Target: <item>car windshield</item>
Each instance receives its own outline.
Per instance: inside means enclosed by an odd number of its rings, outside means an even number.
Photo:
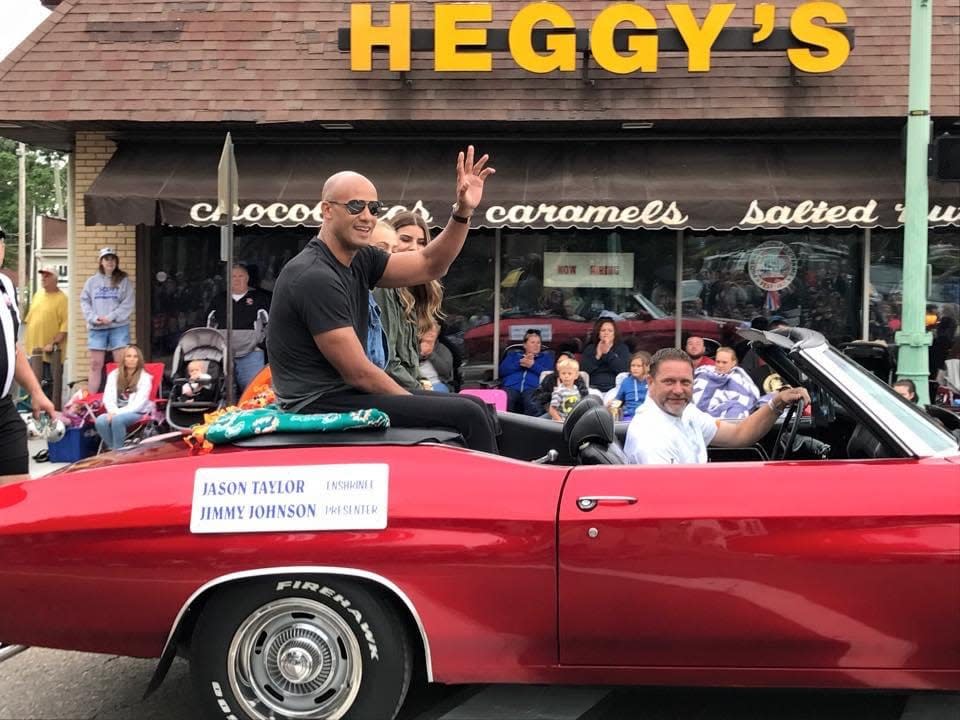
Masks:
[[[652,319],[661,319],[669,316],[668,314],[656,305],[648,298],[644,295],[640,293],[633,293],[632,297],[641,311],[650,315]]]
[[[834,379],[849,395],[871,411],[878,421],[887,428],[918,456],[943,456],[957,454],[958,442],[921,410],[919,406],[907,402],[870,372],[825,343],[803,351],[820,370]]]

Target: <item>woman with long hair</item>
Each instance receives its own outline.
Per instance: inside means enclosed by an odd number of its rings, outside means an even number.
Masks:
[[[605,392],[614,387],[616,378],[619,373],[628,371],[631,356],[628,347],[620,340],[619,331],[613,319],[600,317],[595,323],[590,344],[584,349],[581,359],[581,368],[590,375],[590,386]]]
[[[385,371],[399,384],[407,390],[428,389],[420,376],[420,336],[429,330],[443,315],[440,308],[444,291],[439,281],[435,280],[425,284],[409,288],[376,288],[373,295],[382,311],[383,328],[387,338],[387,364]],[[392,249],[393,253],[421,251],[431,240],[429,228],[420,214],[403,212],[388,221],[380,220],[395,230],[396,236]]]
[[[135,345],[128,345],[120,351],[121,360],[117,368],[108,375],[103,395],[103,402],[106,412],[96,418],[95,427],[108,449],[122,447],[129,427],[140,420],[150,412],[152,377],[144,369],[144,359],[140,348]]]
[[[445,317],[441,309],[443,297],[443,286],[439,280],[433,280],[428,283],[408,288],[399,288],[399,295],[407,318],[416,325],[416,334],[418,338],[430,330],[432,326]],[[432,240],[429,227],[421,214],[410,212],[400,212],[389,221],[397,232],[397,252],[422,250]],[[419,348],[419,339],[416,346]]]
[[[120,269],[118,256],[114,248],[104,247],[99,251],[98,272],[85,282],[80,298],[82,312],[88,326],[88,342],[90,362],[88,377],[88,390],[92,393],[98,392],[107,351],[112,352],[114,362],[121,366],[122,351],[130,342],[129,320],[134,307],[134,292],[127,273]]]

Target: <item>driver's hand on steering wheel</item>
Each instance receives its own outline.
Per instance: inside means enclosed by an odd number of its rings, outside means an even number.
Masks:
[[[799,400],[803,400],[806,405],[809,405],[811,401],[807,389],[803,387],[787,387],[779,391],[772,400],[773,410],[777,413],[781,412],[787,407],[794,404]]]

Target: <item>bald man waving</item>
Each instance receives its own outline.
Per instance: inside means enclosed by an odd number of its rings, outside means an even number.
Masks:
[[[374,287],[410,287],[443,277],[463,247],[469,228],[471,215],[481,201],[486,178],[495,172],[485,154],[476,160],[473,145],[457,158],[456,203],[445,229],[420,252],[389,254],[370,244],[371,234],[384,207],[373,184],[366,177],[351,171],[338,172],[324,183],[321,204],[323,223],[318,236],[284,267],[275,284],[267,342],[275,388],[282,407],[292,412],[309,413],[379,408],[388,414],[394,426],[449,427],[460,432],[470,448],[497,453],[496,422],[483,403],[472,397],[405,390],[367,358],[364,347],[367,335],[368,291]]]

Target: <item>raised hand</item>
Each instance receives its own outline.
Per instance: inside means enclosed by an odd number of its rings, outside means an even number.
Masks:
[[[484,184],[487,177],[495,173],[495,169],[491,167],[485,167],[490,157],[485,154],[475,161],[475,151],[473,146],[469,145],[466,151],[458,153],[457,168],[457,203],[460,212],[469,215],[480,203],[482,199]]]

